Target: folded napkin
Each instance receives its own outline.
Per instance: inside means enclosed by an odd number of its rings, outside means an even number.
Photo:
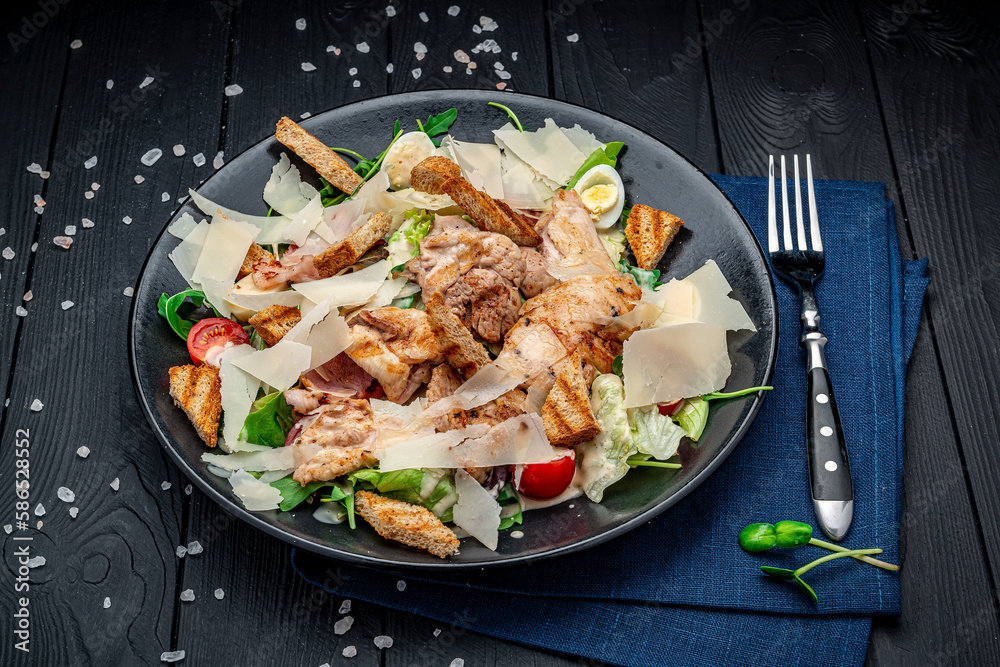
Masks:
[[[725,463],[698,489],[659,517],[621,537],[584,552],[512,570],[494,570],[441,579],[340,565],[336,585],[329,584],[330,561],[297,549],[292,563],[304,578],[338,595],[359,598],[505,639],[621,665],[766,664],[818,664],[859,665],[864,662],[872,615],[900,613],[899,576],[846,558],[827,563],[806,575],[820,599],[814,604],[792,585],[762,575],[759,565],[794,568],[829,552],[809,546],[787,551],[778,549],[752,556],[740,551],[736,537],[745,524],[793,519],[815,524],[805,452],[806,375],[799,347],[798,298],[789,286],[776,279],[781,327],[774,386],[749,432]],[[854,523],[843,545],[850,548],[880,547],[885,561],[898,562],[903,436],[903,394],[906,365],[916,334],[926,284],[926,261],[903,262],[899,253],[892,203],[886,201],[882,183],[816,181],[817,205],[822,217],[826,272],[817,287],[823,330],[830,339],[827,353],[851,458],[856,498]],[[713,176],[766,245],[766,178]],[[400,577],[409,582],[403,593],[395,586]],[[523,530],[531,530],[530,512]]]

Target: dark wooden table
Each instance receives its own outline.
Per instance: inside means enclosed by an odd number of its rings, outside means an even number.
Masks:
[[[445,665],[458,656],[468,665],[570,665],[577,660],[449,628],[435,639],[437,623],[355,601],[353,630],[340,638],[331,631],[341,602],[304,583],[289,566],[289,548],[231,519],[187,484],[154,440],[134,396],[126,355],[127,287],[134,283],[144,257],[181,195],[211,174],[216,153],[232,156],[273,132],[273,121],[388,93],[447,87],[494,88],[493,62],[503,63],[509,89],[545,95],[603,111],[650,131],[711,173],[761,174],[769,152],[811,151],[818,177],[884,181],[896,207],[903,258],[929,257],[932,282],[907,384],[903,612],[899,619],[876,619],[867,657],[871,665],[998,664],[1000,653],[996,581],[1000,564],[1000,425],[997,418],[1000,239],[1000,23],[996,12],[938,0],[785,3],[761,0],[505,3],[464,3],[457,18],[447,15],[448,2],[417,2],[369,3],[211,1],[165,2],[37,0],[4,4],[0,124],[5,150],[0,246],[16,253],[0,261],[0,363],[7,405],[0,418],[0,525],[14,522],[15,445],[29,432],[32,501],[47,508],[32,549],[48,561],[31,573],[31,655],[14,650],[15,544],[5,533],[0,663],[47,665],[158,664],[161,651],[186,649],[188,665],[272,664]],[[196,539],[205,553],[178,560],[174,547]],[[452,58],[462,48],[480,64],[472,76]],[[56,494],[60,485],[75,490],[76,519]],[[69,251],[52,243],[70,224],[77,228]],[[165,154],[152,168],[141,165],[140,156],[154,146]],[[484,39],[497,40],[501,54],[472,54]],[[392,650],[378,651],[371,638],[384,633],[395,638]],[[484,13],[498,23],[496,31],[473,32]],[[25,170],[32,162],[52,172],[47,181]],[[188,587],[198,595],[194,604],[177,601]],[[244,88],[238,97],[222,94],[230,83]],[[340,651],[357,645],[358,656],[347,662]],[[46,201],[43,214],[34,212],[36,194]],[[427,46],[426,58],[416,60],[417,41]],[[173,157],[173,145],[184,144],[186,157]],[[200,168],[191,159],[199,152],[208,159]]]

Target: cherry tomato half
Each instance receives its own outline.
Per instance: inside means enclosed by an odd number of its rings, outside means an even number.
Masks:
[[[552,498],[561,494],[568,488],[575,474],[576,467],[574,450],[568,448],[566,456],[544,463],[524,464],[517,490],[524,495],[531,498],[541,500]]]
[[[236,345],[250,343],[249,337],[240,325],[230,320],[223,318],[207,318],[195,323],[187,335],[187,347],[192,360],[197,365],[204,363],[206,355],[212,347],[224,347],[227,342],[231,342]]]
[[[683,402],[683,398],[679,400],[671,403],[659,404],[658,407],[660,414],[664,416],[671,416],[677,412]]]

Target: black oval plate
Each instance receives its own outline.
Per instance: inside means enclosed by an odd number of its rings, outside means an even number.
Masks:
[[[197,486],[225,510],[270,535],[316,553],[362,564],[432,570],[454,570],[516,564],[591,547],[642,524],[680,500],[716,469],[739,442],[761,406],[760,396],[713,405],[708,426],[698,445],[685,444],[680,448],[681,471],[639,468],[608,490],[601,505],[584,499],[525,514],[522,540],[503,532],[495,553],[471,539],[463,541],[461,553],[445,561],[380,537],[359,518],[357,529],[320,523],[312,517],[312,509],[249,513],[234,495],[227,480],[210,474],[200,457],[207,450],[182,411],[174,406],[168,392],[168,368],[189,362],[185,347],[157,313],[156,302],[161,292],[174,293],[187,287],[167,256],[179,241],[164,231],[151,250],[138,279],[130,321],[130,358],[137,395],[153,430],[168,453]],[[379,153],[391,138],[394,120],[401,119],[406,129],[416,129],[414,120],[454,107],[460,112],[452,130],[459,139],[492,143],[491,130],[506,122],[503,112],[486,104],[493,100],[512,107],[527,128],[540,127],[549,116],[563,128],[578,123],[604,141],[623,141],[627,146],[618,163],[629,201],[667,210],[686,222],[663,260],[664,276],[685,276],[711,258],[717,262],[759,329],[756,334],[729,332],[729,346],[733,369],[728,386],[735,389],[768,384],[773,373],[777,336],[775,293],[763,252],[741,214],[710,178],[678,153],[642,131],[594,111],[540,97],[519,94],[452,90],[409,93],[372,99],[331,110],[301,123],[306,129],[328,144],[346,146],[367,156]],[[247,150],[203,183],[198,192],[222,205],[250,214],[266,214],[261,192],[275,162],[283,151],[298,164],[303,177],[316,183],[314,172],[271,136]],[[170,223],[186,211],[199,219],[205,217],[189,201],[175,212]]]

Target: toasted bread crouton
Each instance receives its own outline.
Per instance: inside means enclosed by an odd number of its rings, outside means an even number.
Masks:
[[[640,268],[653,271],[662,257],[667,247],[684,224],[683,220],[669,213],[655,209],[645,205],[634,205],[631,210],[626,223],[625,233],[629,244]]]
[[[176,405],[185,412],[203,441],[210,447],[216,447],[221,409],[221,384],[218,368],[205,364],[197,366],[186,365],[169,368],[170,385],[169,392]]]
[[[490,358],[484,347],[474,339],[470,331],[453,311],[444,304],[442,294],[435,292],[425,299],[425,308],[429,323],[437,338],[438,346],[448,363],[466,378],[470,377],[483,366],[490,364]]]
[[[462,176],[458,165],[444,157],[436,156],[425,159],[411,170],[411,182],[414,188],[430,194],[446,194],[482,228],[494,232],[506,235],[517,244],[523,246],[537,246],[542,241],[530,224],[503,202],[492,198],[478,190]]]
[[[237,274],[237,282],[253,272],[255,266],[258,262],[263,261],[273,262],[276,261],[274,255],[258,244],[252,243]]]
[[[314,257],[313,262],[317,271],[322,278],[331,277],[343,269],[357,262],[374,244],[385,236],[389,231],[391,223],[391,216],[381,212],[373,213],[366,223],[353,232],[345,239],[339,243],[326,249]]]
[[[443,559],[457,551],[460,543],[454,532],[443,524],[440,519],[424,507],[386,498],[364,490],[356,492],[354,497],[355,509],[375,530],[383,538],[395,540],[406,545],[426,550]]]
[[[590,392],[582,371],[582,363],[579,353],[575,353],[553,366],[556,374],[555,384],[542,407],[542,416],[546,434],[551,444],[559,446],[569,447],[594,438],[602,429],[593,412],[590,401]]]
[[[361,177],[334,151],[306,131],[295,122],[283,116],[278,122],[275,135],[277,140],[289,148],[310,165],[324,178],[340,190],[351,195],[362,182]]]
[[[249,322],[264,341],[270,346],[277,344],[301,319],[301,313],[297,308],[275,304],[258,311],[249,318]]]

